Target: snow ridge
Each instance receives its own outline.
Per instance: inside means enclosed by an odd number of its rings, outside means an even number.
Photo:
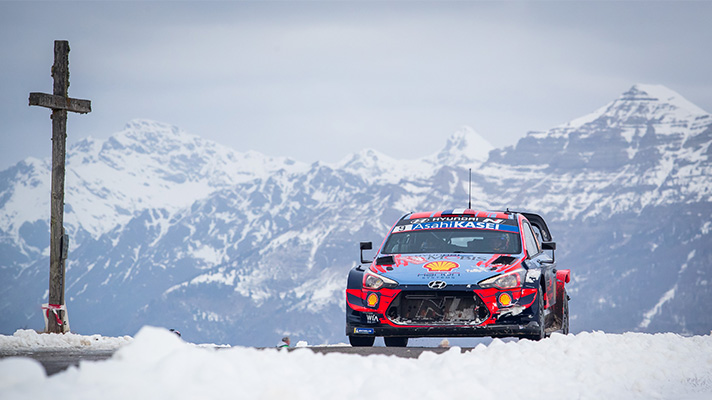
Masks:
[[[670,334],[651,335],[631,333],[616,335],[597,332],[566,336],[557,334],[540,342],[507,342],[497,339],[464,352],[456,346],[441,354],[426,350],[417,358],[383,357],[332,353],[320,354],[307,349],[287,350],[235,347],[215,351],[214,346],[198,346],[185,342],[166,329],[143,327],[132,342],[120,348],[112,358],[101,362],[85,361],[63,373],[47,377],[39,364],[27,358],[12,357],[0,360],[0,394],[6,400],[40,398],[50,392],[62,398],[119,400],[129,396],[140,399],[155,398],[157,393],[178,400],[195,398],[196,393],[209,398],[229,398],[225,394],[234,392],[234,381],[241,381],[240,394],[248,398],[274,398],[313,399],[316,393],[321,398],[358,399],[391,399],[395,395],[404,398],[459,398],[463,393],[476,392],[482,399],[515,398],[544,398],[553,400],[578,398],[673,399],[706,399],[712,395],[712,339],[709,335],[688,337]],[[487,366],[495,370],[511,368],[511,359],[516,359],[520,368],[528,373],[522,382],[513,383],[511,374],[491,374],[486,377],[471,373]],[[390,384],[383,390],[374,391],[369,385],[354,385],[354,377],[367,370],[375,376],[388,376]],[[412,385],[413,381],[438,381],[436,385]],[[279,371],[280,379],[263,371]],[[180,377],[181,384],[176,388],[175,377]]]

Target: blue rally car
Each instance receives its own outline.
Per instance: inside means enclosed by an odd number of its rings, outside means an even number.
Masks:
[[[410,337],[516,337],[539,340],[558,330],[566,335],[569,329],[568,300],[565,285],[570,279],[569,270],[557,270],[554,258],[555,243],[543,218],[537,214],[520,212],[495,212],[461,209],[435,212],[410,213],[404,216],[393,226],[372,262],[363,260],[363,251],[373,248],[370,242],[361,242],[361,264],[349,272],[346,294],[346,333],[352,346],[372,346],[377,335],[383,337],[386,346],[406,346]]]

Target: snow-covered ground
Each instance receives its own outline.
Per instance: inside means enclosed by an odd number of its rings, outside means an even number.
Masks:
[[[39,334],[33,330],[23,329],[17,331],[11,336],[0,335],[0,349],[5,350],[50,349],[79,349],[83,348],[92,349],[116,349],[132,342],[133,338],[129,336],[117,337],[109,337],[98,335],[81,335],[72,333],[62,334]]]
[[[81,362],[79,366],[48,377],[39,363],[31,359],[15,357],[0,360],[0,398],[4,400],[49,398],[120,400],[157,399],[383,399],[406,398],[449,399],[475,398],[480,399],[520,398],[538,399],[712,399],[712,336],[683,337],[675,334],[608,334],[597,332],[565,336],[556,334],[542,342],[494,340],[464,353],[456,347],[442,354],[425,352],[417,359],[398,358],[393,356],[362,356],[336,353],[318,354],[306,348],[292,351],[238,347],[223,349],[186,343],[166,329],[144,327],[135,337],[109,338],[100,336],[60,335],[38,335],[31,331],[18,331],[14,336],[0,336],[0,349],[13,349],[64,347],[119,348],[113,357],[105,361]]]

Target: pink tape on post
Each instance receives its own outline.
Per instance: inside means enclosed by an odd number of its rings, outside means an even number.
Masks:
[[[48,304],[47,306],[43,305],[41,309],[46,310],[46,315],[49,320],[49,312],[52,311],[55,317],[57,324],[61,326],[63,324],[57,312],[57,310],[66,310],[66,306],[64,305],[52,304]]]

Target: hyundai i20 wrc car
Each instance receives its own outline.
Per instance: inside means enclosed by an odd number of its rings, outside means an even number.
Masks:
[[[372,249],[371,242],[361,242],[361,264],[349,272],[346,294],[346,333],[352,346],[372,346],[376,337],[381,336],[387,346],[407,346],[408,338],[425,337],[514,337],[541,340],[555,330],[567,334],[569,329],[568,300],[565,285],[570,279],[569,270],[557,270],[554,258],[555,243],[543,218],[537,214],[520,212],[495,212],[462,209],[434,212],[411,213],[404,216],[394,225],[371,262],[363,260],[363,251]]]

